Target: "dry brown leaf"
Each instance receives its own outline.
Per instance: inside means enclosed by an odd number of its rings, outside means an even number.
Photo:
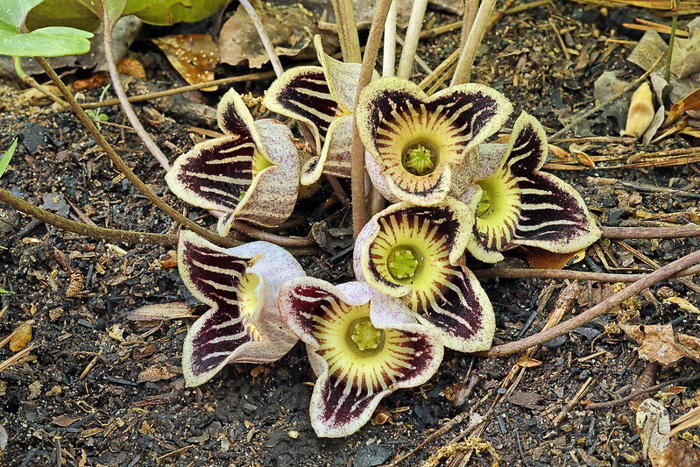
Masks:
[[[155,382],[169,379],[180,374],[166,365],[158,364],[150,367],[140,372],[137,378],[137,383],[146,382]]]
[[[265,365],[257,365],[250,371],[250,375],[254,378],[255,378],[264,373],[269,372],[269,367]]]
[[[65,428],[71,425],[81,419],[83,417],[74,417],[63,414],[53,418],[51,422],[53,424]]]
[[[195,317],[192,313],[192,309],[184,302],[172,302],[162,304],[150,305],[144,306],[131,311],[127,315],[127,319],[135,321],[152,321],[191,318]]]
[[[679,118],[681,114],[689,110],[692,110],[700,107],[700,89],[697,89],[682,99],[671,106],[669,113],[666,119],[665,124],[669,124],[673,122]]]
[[[171,64],[188,84],[198,84],[214,80],[214,71],[219,61],[219,47],[208,34],[187,34],[185,35],[175,35],[158,38],[152,40],[164,53]],[[217,86],[201,89],[205,91],[217,91]]]
[[[567,253],[563,254],[550,252],[546,250],[535,248],[531,248],[530,253],[526,256],[526,260],[532,268],[539,269],[562,269],[584,259],[586,250],[584,249],[575,253]]]
[[[137,60],[133,58],[126,57],[120,61],[117,65],[117,70],[122,74],[138,79],[145,80],[146,78],[146,74],[143,65]]]
[[[17,327],[13,334],[9,344],[10,351],[17,352],[25,348],[32,338],[32,328],[30,323],[24,323]]]
[[[525,368],[529,368],[538,366],[542,364],[542,362],[533,358],[523,355],[518,359],[517,364],[519,366]]]
[[[689,301],[683,298],[675,296],[672,296],[663,301],[666,303],[671,303],[677,306],[683,310],[696,314],[700,314],[700,310],[689,302]]]
[[[645,360],[660,363],[663,365],[670,365],[675,363],[683,357],[690,358],[700,362],[700,339],[680,333],[675,336],[671,324],[661,325],[649,325],[651,326],[633,324],[629,322],[622,322],[619,326],[625,333],[636,340],[641,345],[637,350],[640,357]]]
[[[630,135],[638,138],[642,136],[651,123],[654,117],[655,111],[653,106],[651,89],[649,84],[646,80],[632,95],[627,117],[626,129],[620,134],[624,136]]]
[[[87,79],[77,80],[73,84],[73,90],[76,92],[81,92],[92,89],[100,88],[104,86],[107,82],[106,74],[103,72],[97,72],[91,77]]]
[[[393,425],[393,421],[389,412],[384,406],[379,406],[375,411],[372,420],[372,425],[382,425],[388,423]]]
[[[164,255],[159,258],[160,265],[164,268],[173,268],[177,266],[177,254],[175,250],[170,250]]]

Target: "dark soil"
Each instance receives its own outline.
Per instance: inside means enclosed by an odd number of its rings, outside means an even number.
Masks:
[[[635,413],[626,402],[598,412],[569,402],[590,378],[593,382],[581,401],[608,401],[627,394],[648,364],[638,358],[634,341],[616,330],[617,310],[542,348],[533,357],[542,364],[525,370],[515,382],[503,383],[519,356],[484,360],[448,350],[437,375],[423,387],[398,391],[383,400],[374,422],[346,439],[318,439],[309,425],[308,406],[314,379],[301,344],[272,366],[232,365],[201,387],[185,390],[180,368],[182,342],[192,319],[139,323],[126,320],[127,312],[143,305],[190,299],[175,268],[164,268],[159,258],[167,256],[169,248],[110,244],[60,231],[0,205],[0,265],[0,287],[12,292],[1,296],[0,339],[24,322],[33,319],[33,351],[0,375],[0,420],[10,437],[1,463],[12,466],[59,465],[100,465],[371,466],[388,463],[415,448],[448,421],[465,412],[487,417],[479,452],[470,457],[472,465],[491,465],[499,459],[505,465],[646,465],[634,425]],[[633,80],[643,72],[623,59],[635,43],[607,42],[606,38],[633,41],[601,10],[559,3],[503,17],[489,35],[474,74],[477,81],[494,86],[513,101],[516,117],[523,109],[541,119],[550,134],[562,128],[572,115],[593,106],[593,83],[603,71],[618,70],[621,78]],[[33,203],[78,220],[76,208],[98,225],[147,232],[173,231],[172,222],[124,180],[71,113],[54,113],[45,101],[26,101],[23,86],[9,81],[1,86],[0,148],[7,148],[16,136],[22,142],[0,186]],[[699,194],[700,172],[694,164],[657,168],[606,170],[604,160],[597,167],[555,173],[578,188],[603,226],[687,224],[698,199],[650,189],[661,186]],[[497,313],[496,345],[540,331],[554,307],[565,281],[501,279],[483,283]],[[699,247],[695,239],[627,241],[637,256],[615,242],[601,240],[598,248],[608,265],[592,252],[572,269],[614,272],[651,269],[640,256],[665,264]],[[168,201],[209,227],[215,223],[205,212],[186,206],[168,191],[161,170],[130,129],[104,124],[102,131],[135,172]],[[674,330],[700,337],[697,316],[662,301],[673,293],[698,306],[698,295],[680,281],[671,281],[656,286],[629,306],[640,311],[642,324],[674,324]],[[165,111],[159,124],[151,104],[136,107],[170,160],[194,145],[189,122]],[[325,184],[313,199],[300,204],[292,234],[305,235],[316,222],[346,230],[352,221],[348,210],[337,205],[320,208],[332,193]],[[348,255],[336,254],[352,243],[348,236],[337,235],[324,254],[299,258],[309,274],[339,283],[353,279]],[[440,452],[445,457],[432,465],[460,465],[465,438],[454,441],[469,425],[466,419],[414,453],[403,465],[421,464]],[[628,155],[697,145],[697,141],[674,136],[646,148],[623,142],[592,142],[586,153],[592,156]],[[147,68],[149,82],[174,83],[179,78],[145,37],[132,46],[133,56],[152,64]],[[420,56],[433,68],[455,49],[458,31],[422,41]],[[674,418],[700,402],[700,383],[696,381],[663,400]],[[598,302],[613,286],[583,282],[575,314]],[[699,363],[687,360],[660,370],[657,383],[694,375],[700,371]],[[592,116],[589,127],[595,136],[618,136],[619,122]],[[87,280],[77,296],[66,298],[72,272],[79,271]],[[525,251],[509,251],[507,265],[523,266]],[[566,58],[551,25],[556,26],[568,48],[581,51]],[[111,123],[126,124],[119,109],[105,109]],[[430,12],[439,25],[458,19],[443,13]],[[267,81],[236,88],[261,94]],[[195,96],[214,107],[218,94]],[[0,351],[0,361],[13,355],[6,344]],[[87,92],[87,100],[98,100],[101,90]],[[425,74],[416,67],[418,82]]]

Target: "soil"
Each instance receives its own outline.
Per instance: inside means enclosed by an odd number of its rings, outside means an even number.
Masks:
[[[32,351],[0,374],[0,421],[10,436],[1,463],[10,466],[62,465],[369,466],[392,463],[444,427],[448,427],[401,464],[460,465],[469,446],[476,447],[470,465],[574,466],[649,465],[641,456],[642,444],[634,426],[635,411],[625,402],[603,410],[587,410],[583,401],[610,401],[646,384],[640,378],[648,363],[638,357],[635,342],[617,329],[619,309],[545,346],[531,356],[540,363],[506,379],[520,356],[483,360],[448,350],[438,373],[422,387],[397,391],[383,400],[373,420],[355,434],[345,439],[318,439],[309,424],[308,407],[314,378],[301,343],[274,365],[231,365],[209,382],[195,389],[185,388],[180,367],[183,340],[192,318],[143,323],[126,320],[127,312],[143,305],[191,300],[174,267],[167,267],[170,248],[141,245],[116,245],[63,232],[0,205],[0,286],[11,293],[1,294],[0,338],[8,335],[19,325],[32,319]],[[488,35],[473,76],[511,98],[517,115],[523,110],[539,117],[550,135],[558,130],[576,113],[594,106],[593,83],[604,71],[616,71],[629,82],[643,73],[624,59],[636,42],[613,19],[622,12],[633,17],[633,10],[610,11],[559,2],[503,17]],[[120,175],[71,113],[55,113],[45,100],[27,100],[23,85],[8,80],[1,86],[0,148],[7,148],[16,136],[21,143],[0,186],[35,204],[79,220],[78,211],[100,226],[148,232],[174,232],[174,225]],[[599,161],[596,169],[568,161],[576,169],[553,172],[578,189],[601,224],[611,226],[685,224],[695,216],[700,172],[694,164],[639,168],[605,169],[636,153],[691,147],[698,141],[675,135],[647,147],[614,138],[610,141],[587,138],[586,153]],[[498,317],[495,345],[540,331],[554,309],[565,280],[484,280]],[[349,210],[337,203],[328,207],[331,189],[324,184],[312,199],[302,202],[294,216],[299,221],[284,234],[306,235],[317,222],[334,237],[323,253],[299,258],[309,275],[340,283],[353,279],[348,252]],[[626,240],[628,248],[604,239],[571,269],[617,272],[651,269],[648,259],[664,265],[698,248],[696,239]],[[204,212],[185,205],[167,190],[162,171],[130,129],[107,123],[127,124],[118,107],[110,107],[101,131],[141,178],[170,203],[210,227],[215,221]],[[674,294],[698,305],[698,278],[685,283],[677,280],[659,284],[625,306],[639,311],[643,325],[672,323],[675,331],[700,337],[697,315],[662,300]],[[146,103],[135,108],[170,160],[193,146],[191,122]],[[174,86],[179,78],[147,38],[166,33],[148,28],[131,48],[133,57],[147,63],[148,81]],[[700,384],[696,379],[661,398],[674,419],[700,403]],[[420,55],[432,69],[452,52],[459,41],[459,31],[421,41]],[[583,282],[574,307],[563,319],[597,303],[614,289],[610,284]],[[652,380],[660,383],[700,373],[700,363],[686,360],[663,368]],[[621,123],[595,114],[588,121],[589,136],[618,136]],[[469,414],[486,417],[478,446],[470,440]],[[437,26],[458,20],[453,15],[431,11],[426,18]],[[506,266],[524,266],[525,250],[508,251]],[[269,80],[239,86],[236,90],[260,95]],[[192,96],[213,107],[220,93]],[[0,349],[1,361],[14,354],[7,344]],[[99,100],[100,89],[85,92],[87,100]],[[558,37],[576,53],[563,54]],[[246,73],[244,68],[224,70],[227,74]],[[417,67],[414,82],[426,75]],[[669,195],[668,187],[687,193]],[[567,148],[570,141],[553,141]]]

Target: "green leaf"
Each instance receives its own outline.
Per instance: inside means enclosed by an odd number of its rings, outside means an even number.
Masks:
[[[5,171],[15,151],[18,141],[16,138],[10,147],[0,159],[0,179]]]
[[[3,0],[3,4],[0,8],[0,20],[10,24],[18,29],[25,14],[44,0]]]
[[[5,294],[10,293],[10,292],[2,288],[0,288],[0,294]]]
[[[22,35],[14,26],[0,19],[0,54],[15,56],[41,56],[48,57],[87,53],[90,48],[89,38],[94,34],[82,30],[64,27],[46,27]]]
[[[211,15],[226,4],[227,0],[130,0],[125,10],[125,15],[128,12],[134,14],[143,21],[150,24],[161,25],[171,25],[180,22],[194,22],[205,18]]]
[[[27,16],[26,23],[28,29],[33,30],[48,26],[57,26],[72,27],[87,31],[95,31],[100,25],[100,20],[96,14],[88,8],[79,0],[44,0],[43,2],[31,10]]]

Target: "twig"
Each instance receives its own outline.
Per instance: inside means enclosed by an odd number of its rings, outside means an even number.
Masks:
[[[150,189],[130,168],[111,146],[83,110],[62,81],[44,58],[40,57],[33,57],[56,85],[77,116],[103,149],[114,164],[138,190],[148,198],[158,208],[174,220],[207,240],[221,246],[228,247],[236,246],[241,243],[218,235],[196,224],[167,204]]]
[[[648,273],[638,274],[612,274],[608,273],[551,269],[499,268],[472,270],[472,272],[480,279],[499,278],[515,278],[519,279],[538,278],[557,279],[580,280],[586,280],[602,282],[635,282],[648,276]],[[700,274],[700,265],[691,267],[669,277],[669,279],[675,279]]]
[[[35,348],[35,345],[31,345],[7,359],[0,363],[0,373],[16,363],[17,361],[26,356],[29,352]]]
[[[579,315],[546,331],[538,333],[521,340],[494,347],[487,351],[475,353],[480,357],[498,357],[512,354],[528,348],[534,345],[538,345],[565,334],[591,321],[604,313],[611,308],[620,304],[627,299],[641,292],[649,287],[674,275],[700,262],[700,249],[683,257],[651,273]]]
[[[586,404],[585,408],[589,410],[602,409],[612,407],[619,404],[627,402],[645,394],[659,390],[661,390],[674,385],[686,383],[698,380],[700,380],[700,374],[687,377],[679,378],[640,390],[633,392],[626,396],[616,400],[596,403],[594,402]]]
[[[248,74],[199,83],[151,93],[128,97],[127,100],[132,103],[145,101],[170,96],[214,86],[227,85],[241,82],[263,80],[271,78],[275,76],[275,72],[261,72]],[[119,99],[109,99],[99,102],[90,102],[81,104],[82,109],[91,109],[121,104]]]
[[[356,120],[353,119],[352,142],[352,153],[351,190],[353,209],[353,221],[354,235],[357,236],[366,223],[367,215],[365,201],[365,189],[364,178],[365,174],[364,153],[364,148],[360,139]],[[381,0],[377,8],[368,39],[362,64],[358,88],[358,94],[371,80],[383,30],[392,0]]]
[[[399,63],[397,73],[397,77],[405,79],[410,79],[412,72],[414,59],[422,27],[423,20],[427,5],[427,0],[414,0],[411,14]]]
[[[239,221],[234,221],[232,224],[232,228],[237,231],[247,235],[258,240],[265,241],[276,244],[283,247],[298,248],[310,247],[316,245],[315,239],[311,237],[297,237],[295,238],[278,235],[263,231]]]
[[[103,42],[107,66],[115,92],[121,104],[123,110],[130,123],[148,150],[160,164],[166,172],[170,169],[169,161],[147,132],[140,122],[127,98],[120,80],[119,75],[113,54],[112,41],[113,24],[110,22],[106,4],[103,2],[103,25],[104,29],[103,38]]]
[[[78,234],[106,240],[113,242],[132,244],[152,244],[157,245],[172,246],[177,244],[177,237],[172,235],[149,233],[144,233],[100,227],[77,222],[55,214],[45,210],[14,196],[8,191],[0,188],[0,201],[34,218],[63,230]]]
[[[261,40],[272,65],[274,71],[278,78],[280,77],[284,71],[278,56],[275,51],[272,43],[265,31],[264,27],[260,18],[256,11],[248,0],[240,0],[240,3],[248,14]]]
[[[624,240],[625,239],[649,239],[672,238],[681,238],[696,237],[700,236],[700,226],[696,225],[685,225],[687,226],[669,227],[602,227],[601,229],[603,238]]]

